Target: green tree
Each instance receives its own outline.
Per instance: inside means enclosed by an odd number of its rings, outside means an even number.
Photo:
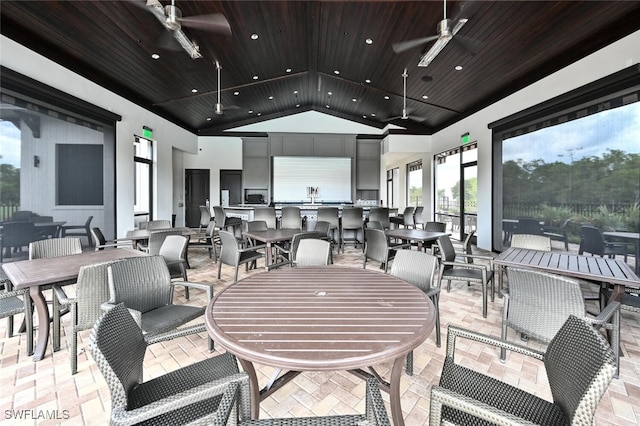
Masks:
[[[20,198],[20,170],[9,164],[0,164],[0,204],[11,205],[15,205],[19,204]]]

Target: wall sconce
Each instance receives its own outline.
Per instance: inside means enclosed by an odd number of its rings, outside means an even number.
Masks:
[[[34,167],[38,168],[40,164],[40,160],[39,156],[35,155],[34,156]]]

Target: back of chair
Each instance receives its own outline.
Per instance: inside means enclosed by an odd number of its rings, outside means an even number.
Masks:
[[[548,346],[544,358],[545,367],[554,401],[561,408],[567,419],[571,419],[571,424],[591,424],[599,401],[616,373],[616,359],[611,347],[601,334],[590,324],[576,316],[570,315]]]
[[[511,247],[515,247],[520,248],[551,252],[551,239],[548,237],[540,235],[522,234],[513,234],[511,241]]]
[[[594,226],[590,225],[583,224],[581,227],[581,232],[580,253],[585,252],[600,255],[604,255],[605,247],[605,241],[603,236],[600,230]]]
[[[171,222],[172,221],[166,220],[153,220],[147,222],[147,226],[146,229],[148,230],[167,229],[172,227]]]
[[[260,207],[254,209],[254,220],[264,220],[267,224],[268,229],[276,229],[276,219],[275,208],[271,207]]]
[[[86,265],[82,266],[79,271],[76,288],[77,314],[77,326],[79,330],[85,330],[91,328],[102,313],[101,305],[109,300],[110,297],[108,275],[108,267],[121,260],[116,260]]]
[[[447,262],[451,262],[455,261],[456,255],[455,250],[448,235],[438,237],[437,243],[442,260]],[[444,268],[447,269],[452,267],[449,265],[445,265]]]
[[[146,346],[140,327],[136,323],[124,305],[120,304],[107,312],[95,323],[90,337],[89,350],[102,373],[110,389],[112,410],[127,407],[127,394],[143,380],[143,364]]]
[[[443,222],[437,222],[429,221],[425,223],[425,227],[423,228],[427,231],[432,232],[445,232],[446,230],[446,224]]]
[[[543,235],[543,228],[538,219],[528,218],[519,218],[517,227],[514,234],[520,234]]]
[[[3,249],[6,247],[20,247],[29,245],[35,238],[35,227],[34,223],[25,221],[17,221],[13,222],[4,222],[1,237]]]
[[[110,303],[114,304],[123,303],[129,308],[143,313],[172,303],[173,290],[171,284],[171,280],[168,268],[163,257],[159,256],[143,256],[139,257],[128,258],[109,266]]]
[[[407,282],[427,293],[431,289],[433,280],[438,262],[436,257],[425,252],[414,250],[398,250],[395,255],[391,268],[390,274]]]
[[[384,230],[384,228],[382,224],[378,221],[375,221],[369,220],[366,225],[367,230],[368,229],[371,229]]]
[[[339,209],[336,207],[319,207],[317,211],[317,221],[325,221],[330,223],[332,229],[337,229],[339,226]]]
[[[329,241],[323,240],[316,238],[304,238],[299,241],[299,244],[295,253],[295,264],[300,267],[311,266],[327,266],[329,263],[331,245]]]
[[[252,221],[246,222],[246,230],[250,232],[255,231],[264,231],[268,230],[267,222],[263,220],[256,220]]]
[[[172,278],[180,277],[184,278],[186,277],[185,268],[187,249],[189,240],[187,237],[180,235],[167,235],[159,250],[159,255],[164,258]]]
[[[31,211],[26,211],[18,210],[13,213],[11,217],[11,221],[14,222],[27,222],[32,221],[31,219],[35,216],[37,215]]]
[[[402,217],[403,215],[403,223],[405,227],[410,227],[414,226],[414,212],[415,208],[413,207],[406,207],[403,212]]]
[[[415,208],[414,215],[414,225],[422,225],[425,223],[423,215],[424,210],[424,206],[418,206]]]
[[[509,290],[508,323],[514,328],[519,330],[526,329],[528,336],[548,342],[554,337],[570,315],[575,315],[583,319],[586,313],[584,300],[578,280],[553,274],[538,271],[513,268],[509,267],[507,271]]]
[[[343,209],[342,220],[342,229],[357,229],[362,228],[363,224],[363,211],[362,207],[347,207]]]
[[[314,232],[318,233],[321,237],[328,237],[331,228],[331,224],[329,222],[325,221],[317,221],[314,228]]]
[[[214,221],[216,225],[219,229],[224,229],[226,220],[226,214],[222,206],[215,206],[213,207],[214,215]]]
[[[219,261],[226,265],[237,266],[240,255],[238,246],[238,242],[234,235],[227,231],[219,230],[218,232],[220,237],[221,247],[221,251]]]
[[[94,240],[95,246],[105,245],[106,243],[106,239],[103,234],[99,227],[94,227],[92,228],[91,229],[91,234]],[[102,249],[98,248],[95,249],[98,250],[102,250],[103,248]]]
[[[383,229],[366,228],[365,231],[365,257],[383,263],[387,261],[387,257],[388,239]]]
[[[148,246],[149,250],[148,253],[153,256],[160,254],[160,250],[167,236],[174,235],[181,235],[183,231],[175,229],[169,229],[165,230],[160,230],[152,231],[149,237],[149,241]]]
[[[57,238],[35,241],[29,244],[29,258],[30,260],[42,258],[52,258],[77,254],[82,253],[82,248],[80,238],[72,237],[66,237],[64,238]]]
[[[205,205],[201,205],[199,206],[200,214],[200,228],[206,228],[211,220],[211,214],[209,208]]]
[[[292,206],[287,206],[282,208],[281,213],[281,229],[295,229],[302,230],[302,218],[300,212],[300,208]]]
[[[369,222],[379,222],[383,229],[389,229],[390,225],[389,208],[385,207],[375,207],[371,209],[369,215]]]

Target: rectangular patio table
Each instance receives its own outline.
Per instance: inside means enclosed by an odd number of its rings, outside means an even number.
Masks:
[[[402,228],[398,229],[385,230],[385,234],[389,237],[396,238],[398,239],[417,242],[418,250],[421,251],[424,243],[435,242],[439,237],[450,235],[449,233],[427,231],[419,229],[413,229]]]
[[[250,378],[252,418],[258,419],[260,402],[304,371],[348,371],[360,378],[375,377],[383,390],[389,392],[393,425],[404,426],[400,397],[400,383],[406,355],[425,341],[435,326],[435,309],[433,303],[421,290],[391,275],[366,269],[328,266],[330,267],[285,268],[267,273],[253,274],[222,290],[209,304],[205,313],[206,327],[213,340],[235,355]],[[287,370],[260,391],[254,363]],[[390,382],[386,382],[372,367],[387,362],[392,362]],[[369,368],[370,373],[362,369]]]
[[[50,320],[46,301],[42,293],[42,287],[71,280],[77,279],[81,266],[101,262],[137,256],[145,256],[146,254],[138,250],[124,249],[107,249],[105,250],[85,252],[80,254],[51,258],[46,258],[20,261],[2,264],[2,268],[15,287],[19,289],[24,288],[30,288],[30,296],[33,301],[38,318],[38,335],[33,357],[34,362],[44,358],[48,341],[50,328]]]
[[[265,269],[268,270],[289,264],[288,262],[283,262],[275,263],[273,260],[272,250],[273,244],[279,242],[290,241],[295,234],[305,232],[298,229],[269,229],[264,231],[244,231],[242,235],[246,238],[250,238],[266,244],[266,256]]]
[[[498,277],[499,289],[503,286],[503,268],[508,267],[515,267],[535,269],[567,276],[588,280],[608,283],[614,285],[614,290],[610,297],[609,301],[620,301],[625,291],[625,287],[640,289],[640,279],[624,261],[607,257],[587,256],[563,252],[550,252],[516,248],[511,247],[502,253],[492,261],[498,268],[496,272]]]
[[[180,230],[184,236],[188,236],[197,235],[198,231],[190,228],[184,227],[179,227],[175,228],[161,228],[149,230],[147,229],[139,229],[127,231],[125,239],[132,240],[133,249],[137,248],[138,241],[148,240],[152,232],[159,231],[166,231],[174,229],[176,230]]]

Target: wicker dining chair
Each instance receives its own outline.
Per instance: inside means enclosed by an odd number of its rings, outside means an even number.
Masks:
[[[292,263],[296,266],[300,267],[321,266],[327,266],[330,260],[331,242],[318,238],[317,234],[314,233],[316,237],[302,239],[300,240]]]
[[[435,274],[438,264],[438,259],[434,256],[420,251],[412,250],[398,250],[391,267],[390,275],[394,276],[403,280],[423,291],[427,297],[429,297],[433,303],[435,308],[435,317],[436,343],[437,347],[441,347],[440,319],[439,312],[439,303],[440,287],[434,286]],[[408,375],[413,375],[413,350],[407,354],[406,371]]]
[[[178,229],[164,229],[160,230],[155,230],[150,232],[149,238],[146,244],[140,243],[137,244],[138,249],[148,254],[153,256],[158,255],[166,237],[172,235],[182,235],[182,230]]]
[[[536,250],[550,252],[551,250],[551,238],[546,236],[541,235],[527,234],[513,234],[511,241],[511,247]]]
[[[478,255],[456,252],[448,236],[443,236],[437,239],[438,251],[441,261],[441,267],[439,272],[438,287],[441,287],[442,280],[447,280],[447,292],[450,291],[452,280],[461,281],[466,281],[468,286],[471,282],[481,284],[482,288],[483,317],[487,317],[488,284],[491,283],[490,295],[492,303],[494,300],[494,275],[493,258],[489,256]],[[476,259],[481,260],[488,264],[472,263],[467,261]]]
[[[187,282],[172,282],[168,268],[162,256],[141,256],[124,259],[109,266],[108,274],[110,293],[109,301],[102,304],[103,311],[111,309],[117,304],[122,303],[127,307],[142,329],[146,342],[150,344],[205,331],[204,323],[187,326],[184,325],[196,319],[202,319],[206,306],[195,306],[173,303],[174,286],[178,284],[206,291],[208,303],[213,297],[213,286],[206,284]],[[209,338],[209,349],[213,351],[213,341]]]
[[[619,358],[620,315],[620,304],[616,302],[610,303],[595,317],[588,316],[579,280],[554,274],[533,270],[528,270],[509,267],[507,271],[509,287],[501,291],[504,301],[502,328],[502,339],[506,341],[508,326],[529,338],[533,338],[546,343],[551,341],[568,317],[574,315],[599,328],[605,328],[611,332],[611,344],[617,365]],[[501,361],[505,362],[506,350],[501,350]],[[616,369],[616,378],[618,374]]]
[[[296,258],[301,241],[305,239],[315,239],[322,240],[323,235],[321,233],[314,231],[307,231],[294,234],[288,244],[286,245],[275,244],[274,246],[277,251],[277,256],[284,262],[289,263],[290,266],[294,266],[296,262]]]
[[[71,316],[71,332],[69,336],[70,351],[71,374],[77,374],[78,338],[78,332],[91,329],[102,313],[102,304],[108,301],[110,297],[108,275],[108,267],[121,260],[102,262],[83,266],[79,269],[75,293],[75,297],[69,297],[62,286],[55,285],[53,289],[57,300],[60,306],[70,308]],[[59,346],[52,348],[56,351],[60,349]],[[58,310],[54,310],[54,320],[56,322],[55,315]]]
[[[90,336],[89,350],[108,385],[111,396],[111,407],[110,424],[115,425],[143,424],[148,425],[180,425],[195,422],[204,418],[203,424],[226,425],[228,414],[225,402],[238,401],[235,406],[236,416],[247,420],[250,416],[250,394],[248,374],[239,371],[235,357],[228,352],[193,363],[143,382],[143,363],[148,343],[127,308],[122,304],[117,304],[97,320]],[[232,393],[227,391],[230,384],[237,384]]]
[[[33,318],[32,305],[28,288],[16,290],[12,287],[10,280],[6,279],[3,283],[5,288],[0,291],[0,318],[7,318],[7,335],[10,339],[14,334],[14,315],[24,314],[24,326],[26,337],[27,355],[33,355]]]
[[[547,426],[560,425],[591,425],[599,402],[616,373],[616,360],[610,346],[600,333],[584,320],[572,315],[564,323],[544,352],[537,351],[483,334],[453,326],[448,327],[446,355],[439,384],[431,389],[429,422],[431,426],[444,424],[452,425],[534,424]],[[548,401],[514,386],[490,377],[454,362],[456,338],[463,338],[500,348],[504,348],[535,359],[543,361],[553,400]]]

